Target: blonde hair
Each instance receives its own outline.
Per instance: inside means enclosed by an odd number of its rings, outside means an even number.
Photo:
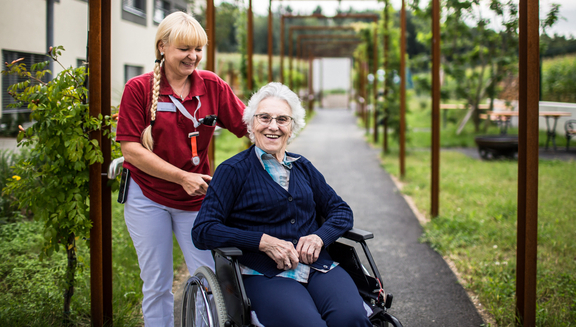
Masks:
[[[204,47],[208,42],[207,34],[203,28],[197,20],[189,14],[178,11],[169,15],[159,24],[155,39],[155,55],[156,59],[155,63],[152,87],[152,100],[150,109],[151,119],[150,125],[146,127],[142,133],[141,140],[142,145],[152,152],[154,143],[152,132],[152,127],[156,119],[156,113],[160,88],[161,72],[161,68],[164,58],[158,47],[161,41],[165,45],[173,44],[178,45],[182,45],[199,46]]]

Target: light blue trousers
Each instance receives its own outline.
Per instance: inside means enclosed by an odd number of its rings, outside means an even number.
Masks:
[[[140,276],[144,283],[142,288],[143,294],[142,309],[146,326],[154,327],[161,326],[173,327],[174,323],[174,299],[172,291],[173,277],[173,232],[176,237],[184,256],[189,271],[192,275],[199,266],[207,266],[214,269],[214,262],[210,251],[200,251],[192,244],[191,232],[197,212],[174,209],[161,205],[146,198],[135,181],[131,179],[129,187],[128,196],[124,209],[125,221],[136,250],[141,271]]]

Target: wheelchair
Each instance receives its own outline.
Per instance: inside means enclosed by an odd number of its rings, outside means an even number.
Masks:
[[[250,301],[245,292],[239,265],[237,259],[243,254],[240,249],[232,247],[213,249],[213,254],[215,262],[215,273],[209,268],[204,266],[199,268],[187,281],[184,288],[182,301],[181,322],[181,327],[252,327],[258,325],[253,325]],[[327,248],[330,256],[344,268],[352,278],[356,285],[363,300],[373,326],[380,327],[402,327],[401,322],[388,312],[393,300],[392,294],[386,294],[382,287],[380,274],[367,245],[366,240],[373,238],[373,233],[357,229],[352,229],[347,232],[336,242]],[[354,246],[359,245],[363,249],[364,258],[371,269],[371,274],[366,270]]]

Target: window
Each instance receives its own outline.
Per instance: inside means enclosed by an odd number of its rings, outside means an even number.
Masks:
[[[143,74],[143,67],[140,66],[124,65],[124,71],[125,83],[126,83],[132,78],[140,75]]]
[[[11,136],[17,135],[18,131],[18,125],[25,125],[30,122],[30,114],[31,110],[27,108],[27,104],[24,104],[18,108],[8,108],[8,105],[16,103],[16,102],[8,93],[8,87],[13,84],[25,81],[26,80],[15,75],[2,75],[2,88],[0,118],[0,135]],[[31,70],[33,64],[43,62],[49,59],[45,54],[37,54],[13,51],[6,50],[2,50],[2,61],[9,63],[20,58],[24,58],[23,62],[28,70]],[[50,75],[45,75],[42,80],[48,82]]]
[[[146,7],[145,0],[123,0],[123,9],[135,15],[141,16],[142,17],[146,17]]]
[[[172,11],[170,11],[170,7],[171,5],[169,1],[161,0],[156,0],[154,1],[155,7],[153,21],[158,24]]]
[[[9,113],[30,112],[25,103],[21,108],[7,108],[8,105],[16,102],[8,93],[8,87],[13,84],[25,81],[26,80],[15,75],[2,75],[2,113]],[[28,70],[32,70],[32,65],[38,63],[46,61],[49,59],[45,54],[37,54],[4,50],[2,51],[3,61],[9,63],[20,58],[24,58],[23,62]],[[46,82],[49,80],[50,75],[47,74],[42,80]]]
[[[122,19],[126,20],[142,25],[146,26],[146,0],[122,0]]]
[[[76,67],[79,68],[85,66],[87,66],[86,60],[84,59],[77,59],[76,62]]]

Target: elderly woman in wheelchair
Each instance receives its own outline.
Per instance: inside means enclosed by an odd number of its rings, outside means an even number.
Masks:
[[[286,152],[286,145],[304,125],[305,112],[296,94],[280,83],[271,83],[261,88],[251,99],[243,116],[254,145],[223,163],[217,169],[192,230],[192,238],[197,248],[215,250],[216,275],[227,275],[226,280],[237,278],[241,281],[224,283],[224,294],[233,286],[239,288],[238,300],[251,309],[250,323],[262,326],[374,326],[367,315],[374,313],[364,302],[356,283],[337,260],[326,249],[353,227],[353,216],[350,208],[327,183],[321,173],[303,156]],[[194,327],[198,321],[215,320],[213,325],[232,326],[245,324],[248,320],[244,312],[241,323],[233,319],[234,313],[205,317],[183,313],[183,323]],[[369,285],[377,300],[385,311],[381,287]],[[207,269],[203,269],[198,276],[214,280],[213,274]],[[217,302],[222,302],[220,290],[209,290]],[[234,247],[243,252],[237,257],[225,247]],[[232,257],[236,267],[221,262],[222,257],[228,261]],[[206,316],[221,309],[208,308]],[[355,236],[364,239],[370,237],[360,233]],[[205,304],[196,302],[194,311]],[[203,295],[207,307],[215,300],[207,301]],[[185,303],[191,297],[185,294]],[[209,289],[205,284],[202,290]],[[216,303],[216,307],[225,305]],[[358,262],[350,264],[359,266]],[[224,301],[230,307],[230,302]]]

